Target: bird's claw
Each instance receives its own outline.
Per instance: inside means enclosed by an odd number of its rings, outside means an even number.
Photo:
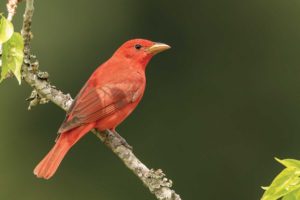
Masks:
[[[127,142],[124,138],[120,138],[120,141],[121,145],[122,145],[131,150],[133,150],[133,147],[127,143]]]
[[[115,136],[119,139],[120,143],[120,145],[122,145],[131,150],[133,150],[133,147],[127,143],[127,141],[114,130],[113,132]]]

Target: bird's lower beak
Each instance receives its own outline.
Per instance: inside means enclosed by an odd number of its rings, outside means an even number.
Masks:
[[[150,47],[149,47],[147,51],[152,54],[154,55],[161,52],[171,48],[169,45],[161,43],[154,43],[154,45],[153,45]]]

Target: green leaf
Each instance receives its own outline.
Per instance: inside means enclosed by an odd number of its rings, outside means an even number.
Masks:
[[[261,200],[274,200],[284,196],[300,188],[300,180],[299,176],[300,174],[300,170],[294,167],[288,167],[290,168],[285,168],[273,181],[269,187],[265,192]]]
[[[15,32],[9,40],[2,45],[3,50],[2,55],[2,66],[1,77],[0,82],[2,82],[11,71],[15,76],[20,84],[21,84],[21,68],[23,61],[24,55],[23,51],[24,47],[24,42],[22,37],[20,33]]]
[[[268,190],[269,186],[262,186],[260,187],[264,190]]]
[[[288,194],[281,199],[283,200],[299,200],[300,198],[300,189],[296,190]]]
[[[299,160],[291,159],[287,159],[281,160],[277,158],[274,159],[276,160],[280,163],[286,167],[294,167],[298,169],[300,169],[300,162]]]
[[[0,15],[0,44],[4,43],[10,39],[14,32],[14,28],[12,23],[4,17],[5,16]]]

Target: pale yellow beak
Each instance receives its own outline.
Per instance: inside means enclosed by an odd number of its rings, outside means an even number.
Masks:
[[[155,43],[155,44],[148,48],[147,51],[152,54],[154,55],[161,52],[171,48],[169,45],[161,43]]]

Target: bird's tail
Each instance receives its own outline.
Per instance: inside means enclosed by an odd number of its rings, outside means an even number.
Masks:
[[[61,134],[57,140],[54,146],[50,151],[43,159],[35,168],[34,170],[34,174],[39,178],[41,178],[48,179],[52,177],[56,171],[64,157],[71,147],[83,136],[89,131],[93,128],[92,127],[88,125],[86,126],[81,126],[73,129],[67,132]]]

